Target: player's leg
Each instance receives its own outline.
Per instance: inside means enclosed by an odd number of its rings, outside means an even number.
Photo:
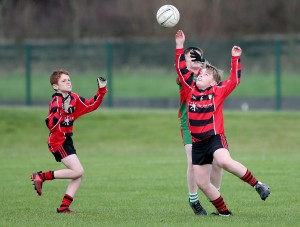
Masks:
[[[62,159],[61,162],[68,168],[54,171],[54,175],[55,179],[77,179],[82,177],[84,173],[84,170],[76,154],[72,154]]]
[[[198,187],[196,183],[194,174],[193,170],[192,159],[191,150],[192,152],[192,144],[187,144],[185,145],[185,149],[187,160],[187,179],[188,189],[190,196],[190,201],[190,202],[194,202],[198,200],[198,195],[197,193]],[[195,195],[193,196],[191,196],[191,195]]]
[[[218,190],[220,191],[222,179],[223,171],[223,169],[219,166],[217,164],[214,160],[212,164],[211,179],[210,177],[211,182],[217,189]]]
[[[215,207],[219,211],[215,214],[225,216],[230,216],[231,214],[218,190],[211,182],[212,164],[214,160],[213,154],[216,147],[223,147],[224,143],[221,142],[220,137],[214,136],[200,142],[193,143],[192,150],[192,158],[194,173],[196,177],[196,181],[198,186],[203,192]]]
[[[42,194],[42,186],[44,182],[44,181],[58,179],[73,179],[80,178],[83,174],[83,169],[80,163],[79,163],[77,168],[73,169],[66,167],[69,169],[65,169],[53,171],[52,170],[45,172],[39,171],[41,172],[35,172],[31,174],[31,178],[34,183],[35,189],[38,195],[41,196]],[[69,157],[74,156],[75,156],[78,160],[77,155],[73,154],[69,156],[67,156],[66,158],[59,160],[63,162],[63,160],[69,160]]]
[[[208,214],[206,212],[201,205],[198,195],[198,187],[195,179],[195,175],[193,170],[192,159],[192,144],[187,144],[186,143],[185,148],[187,159],[187,181],[189,193],[189,204],[195,214],[200,215],[204,215]]]
[[[223,168],[227,171],[239,177],[240,179],[246,172],[247,168],[240,163],[232,159],[228,150],[224,148],[223,148],[216,150],[214,153],[214,160],[217,165]]]
[[[72,179],[67,189],[66,193],[71,196],[74,197],[78,189],[83,178],[84,170],[79,159],[77,155],[73,154],[74,155],[67,156],[66,158],[62,159],[62,163],[67,167],[67,169],[55,171],[54,175],[56,179]]]
[[[199,200],[198,193],[198,186],[197,186],[193,170],[192,159],[192,139],[189,131],[187,125],[182,124],[181,134],[183,141],[185,145],[185,149],[187,160],[187,183],[188,187],[189,197],[188,201],[190,206],[195,214],[200,215],[206,214],[206,212],[202,207]]]
[[[76,154],[72,154],[61,160],[63,164],[67,167],[67,169],[55,171],[54,175],[56,179],[71,179],[71,180],[67,188],[66,193],[63,198],[60,206],[57,210],[57,212],[61,213],[70,212],[69,208],[78,189],[83,178],[83,176],[84,170]]]
[[[229,216],[232,214],[231,213],[228,209],[220,193],[217,189],[211,182],[210,180],[211,178],[210,173],[211,175],[212,165],[210,164],[206,164],[202,165],[194,165],[194,172],[195,174],[198,187],[200,188],[217,210],[218,212],[213,214],[216,214],[222,216]]]
[[[53,180],[56,178],[61,179],[73,179],[77,178],[81,175],[83,174],[79,171],[81,171],[78,167],[78,170],[67,169],[55,171],[41,172],[43,171],[31,173],[31,178],[34,183],[35,189],[38,195],[42,195],[42,188],[44,181]],[[60,162],[67,157],[72,155],[76,155],[76,151],[73,145],[73,141],[71,137],[67,136],[65,141],[64,142],[61,147],[60,147],[54,152],[52,152],[53,156],[54,156],[56,161]]]
[[[270,190],[268,186],[258,181],[246,167],[240,163],[232,159],[228,150],[224,148],[223,148],[216,150],[214,153],[214,159],[219,166],[223,168],[227,171],[235,175],[245,182],[254,187],[260,196],[262,200],[265,200],[268,196],[270,194]]]
[[[195,165],[193,166],[196,178],[196,181],[198,186],[209,199],[212,200],[216,199],[219,195],[220,194],[214,185],[213,186],[210,180],[210,177],[212,166],[211,164],[206,164],[204,165]]]

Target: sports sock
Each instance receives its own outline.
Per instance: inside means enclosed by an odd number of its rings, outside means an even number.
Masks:
[[[189,193],[189,199],[190,203],[191,203],[195,202],[199,200],[197,192],[195,193]]]
[[[228,209],[221,195],[219,198],[213,201],[210,201],[215,207],[219,213],[223,213],[227,211],[228,211]]]
[[[57,210],[62,211],[68,209],[71,204],[73,200],[73,199],[70,195],[66,194],[65,194],[63,198],[62,202],[59,209]]]
[[[51,170],[47,172],[41,172],[41,176],[43,181],[47,180],[51,180],[55,179],[54,175],[54,171],[51,171]]]
[[[247,183],[253,187],[257,184],[258,180],[256,180],[256,179],[251,173],[249,170],[247,170],[244,176],[240,178],[242,180]]]

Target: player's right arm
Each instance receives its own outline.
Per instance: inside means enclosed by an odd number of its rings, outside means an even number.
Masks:
[[[189,87],[192,85],[193,81],[193,75],[191,71],[187,68],[185,56],[184,51],[183,45],[184,47],[185,36],[182,30],[178,30],[175,36],[176,47],[175,54],[175,68],[178,76],[178,80],[180,84],[181,84],[183,88],[185,87]]]
[[[51,101],[49,107],[48,115],[45,121],[48,128],[49,128],[50,132],[54,131],[60,124],[60,123],[64,121],[64,119],[67,114],[63,109],[62,107],[63,105],[63,99],[62,95],[58,94],[53,95],[53,96]]]

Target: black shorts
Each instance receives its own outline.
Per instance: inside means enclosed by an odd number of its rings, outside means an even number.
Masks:
[[[61,162],[61,158],[62,159],[72,154],[76,154],[76,150],[73,145],[73,141],[71,137],[72,136],[67,136],[66,139],[61,147],[56,151],[52,153],[54,156],[57,162]]]
[[[224,148],[228,150],[228,147],[225,135],[223,134],[217,134],[219,135],[214,135],[202,141],[198,142],[193,142],[192,145],[192,163],[193,165],[197,165],[212,164],[213,160],[213,153],[217,150],[221,148]]]

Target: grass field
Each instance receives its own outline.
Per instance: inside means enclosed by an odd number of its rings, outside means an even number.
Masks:
[[[57,163],[47,149],[46,143],[48,132],[44,122],[47,112],[47,108],[0,107],[0,133],[1,141],[0,150],[1,190],[0,226],[231,226],[299,226],[299,192],[300,180],[299,176],[300,142],[299,138],[300,112],[225,112],[225,123],[230,150],[233,157],[248,167],[256,177],[270,185],[271,194],[267,201],[261,201],[254,189],[228,173],[224,173],[221,191],[225,201],[234,214],[232,218],[225,218],[210,216],[205,217],[195,216],[187,204],[186,167],[186,158],[179,134],[176,110],[125,110],[105,109],[94,112],[79,119],[74,128],[74,141],[78,154],[85,169],[85,177],[72,205],[72,209],[79,213],[75,215],[60,215],[55,213],[65,192],[68,182],[64,180],[57,180],[43,184],[43,197],[36,197],[29,176],[30,172],[42,170],[55,170],[63,167]],[[200,192],[201,201],[208,212],[213,212],[214,208]]]
[[[144,71],[130,72],[114,72],[112,80],[112,86],[110,89],[114,98],[176,98],[178,95],[178,89],[175,83],[176,76],[174,71],[167,72],[160,70],[142,70]],[[275,79],[275,75],[255,74],[248,74],[244,71],[242,81],[238,88],[232,93],[231,97],[274,97],[276,93]],[[7,76],[0,76],[0,100],[24,100],[26,96],[26,84],[25,77],[11,75]],[[85,97],[90,97],[93,95],[97,85],[96,80],[98,73],[93,72],[85,74],[71,72],[73,87],[73,91]],[[31,95],[33,100],[48,100],[53,93],[53,91],[49,83],[49,75],[44,73],[42,74],[34,74],[31,79]],[[299,97],[298,85],[300,82],[300,77],[297,75],[282,75],[281,82],[281,93],[283,97]],[[228,73],[224,73],[224,79],[228,78]]]

